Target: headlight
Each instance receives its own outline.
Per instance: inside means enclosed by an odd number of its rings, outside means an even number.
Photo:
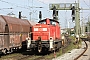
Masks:
[[[47,28],[43,28],[43,31],[47,31]]]
[[[34,28],[34,31],[38,31],[38,28]]]

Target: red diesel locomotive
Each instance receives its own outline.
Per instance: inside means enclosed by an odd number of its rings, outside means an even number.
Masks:
[[[27,47],[28,49],[37,50],[39,52],[44,51],[42,50],[51,51],[58,49],[62,46],[61,34],[59,22],[55,19],[51,19],[47,18],[42,20],[41,20],[37,23],[39,24],[37,24],[32,27],[31,38],[29,39],[27,39]]]

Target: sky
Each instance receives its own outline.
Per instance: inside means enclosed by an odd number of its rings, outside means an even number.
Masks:
[[[52,18],[52,10],[49,10],[49,4],[56,3],[75,3],[75,1],[77,2],[78,0],[4,0],[0,0],[0,15],[7,15],[7,14],[12,12],[12,14],[13,12],[18,19],[18,12],[21,11],[22,11],[22,16],[26,16],[29,21],[30,19],[37,22],[39,21],[39,16],[38,18],[39,12],[40,11],[42,11],[42,19],[47,18]],[[62,11],[64,10],[59,10],[59,20],[61,28],[65,28],[72,27],[70,28],[74,27],[75,23],[73,21],[72,23],[71,10],[66,10]],[[90,14],[90,10],[82,10],[84,11],[80,10],[80,19],[82,22],[82,16],[84,20],[85,18],[84,22],[87,22],[88,21],[88,17]],[[83,9],[85,8],[90,9],[90,0],[79,0],[79,1],[80,3],[80,8],[84,8]],[[12,9],[7,9],[9,8],[14,8]],[[40,7],[44,7],[43,8],[39,8]],[[39,7],[37,8],[35,7]]]

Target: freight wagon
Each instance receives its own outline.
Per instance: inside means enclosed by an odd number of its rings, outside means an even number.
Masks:
[[[6,16],[0,15],[0,52],[5,54],[13,52],[15,50],[19,49],[23,46],[26,46],[26,38],[29,37],[30,29],[31,25],[29,21],[28,20],[24,20],[13,17]]]

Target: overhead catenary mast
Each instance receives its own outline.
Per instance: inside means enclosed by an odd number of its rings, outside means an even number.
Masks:
[[[75,30],[75,34],[78,38],[80,34],[80,18],[79,14],[80,16],[79,11],[80,11],[79,4],[79,0],[78,0],[77,4],[76,2],[74,3],[61,3],[53,4],[49,4],[49,9],[52,10],[53,10],[53,7],[56,6],[56,10],[72,10],[73,12],[72,11],[73,15],[72,13],[72,18],[75,22],[76,29]],[[74,6],[73,7],[73,5],[74,5]]]
[[[30,7],[28,2],[29,9],[30,8],[33,10],[29,13],[30,17],[30,22],[32,19],[33,14],[38,10],[36,10],[34,13],[34,10],[32,9],[37,8],[44,8],[40,6],[39,7],[35,6],[34,7],[34,2],[35,1],[31,0],[32,6],[31,5]],[[27,1],[29,2],[29,0]]]

